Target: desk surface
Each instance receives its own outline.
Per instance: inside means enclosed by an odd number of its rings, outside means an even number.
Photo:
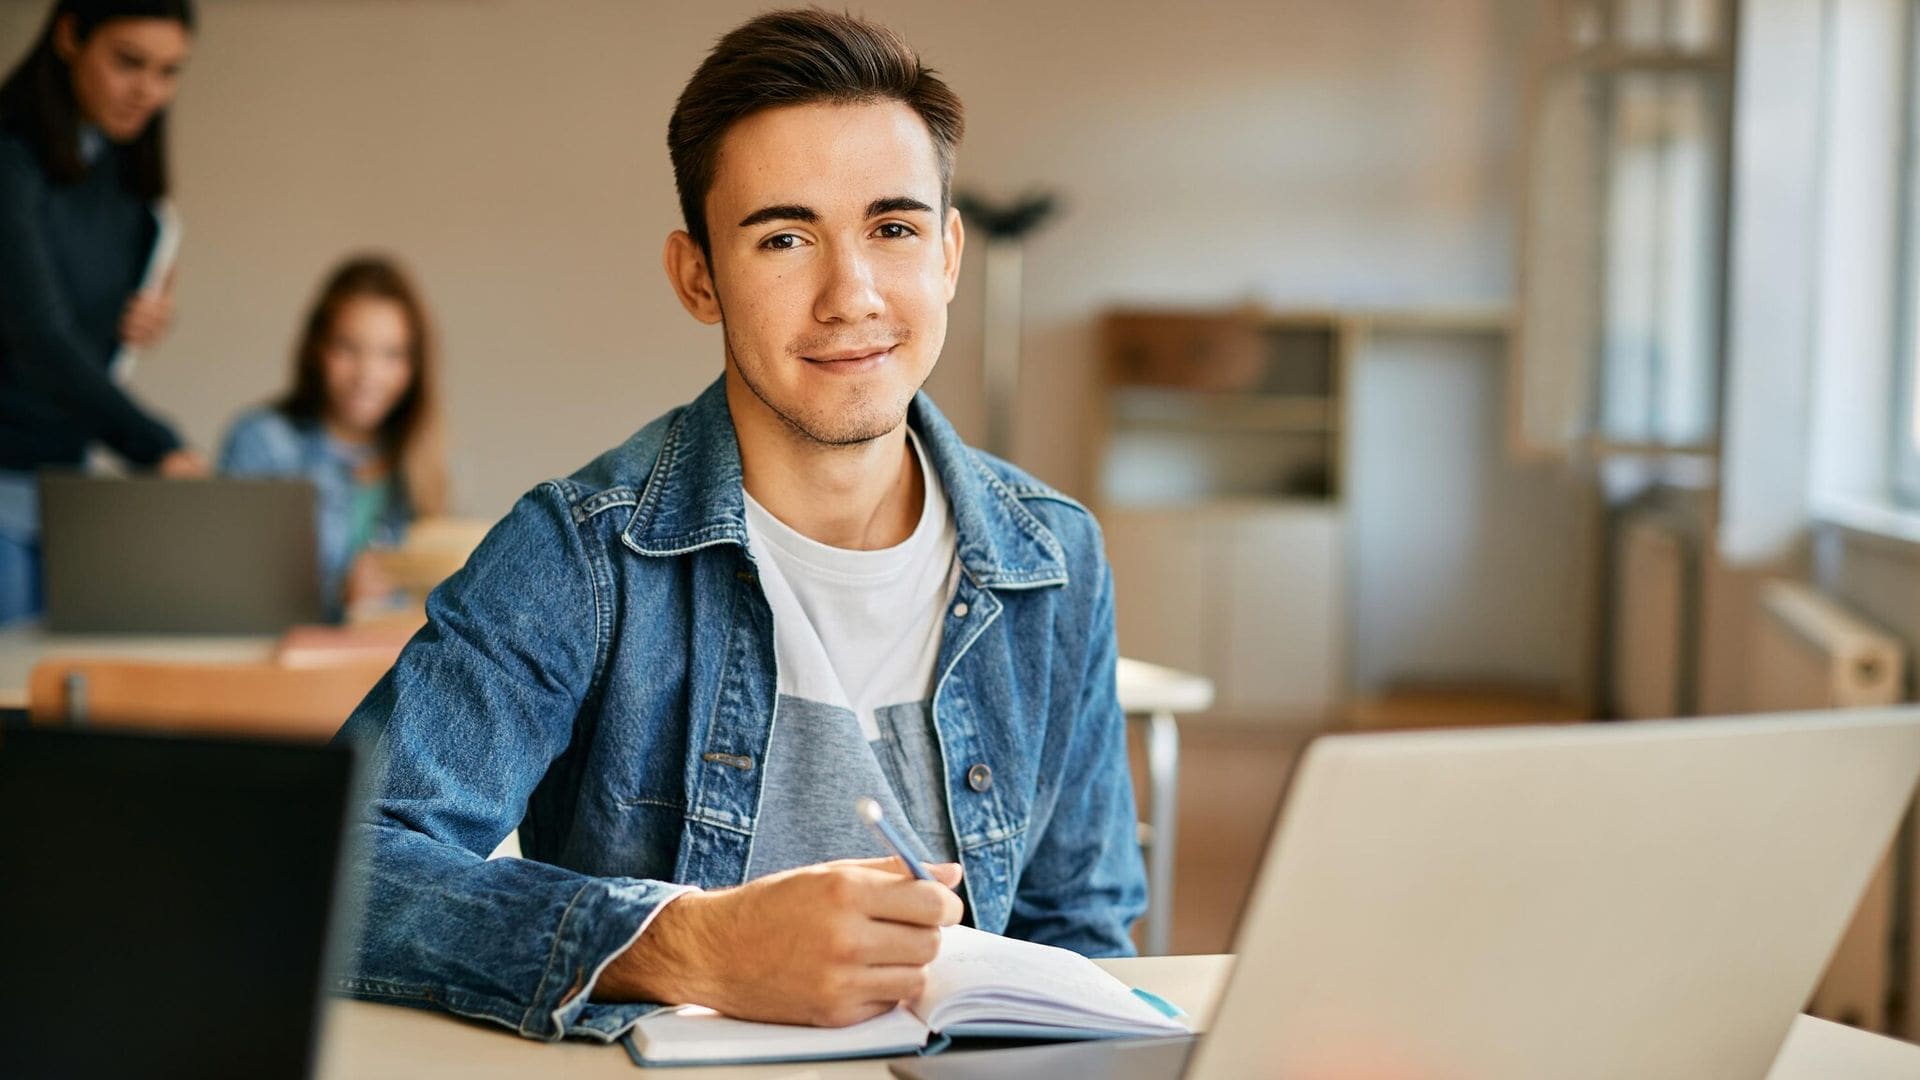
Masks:
[[[1212,682],[1203,676],[1124,657],[1117,660],[1117,695],[1123,711],[1130,713],[1164,712],[1177,713],[1201,712],[1213,706],[1214,688]]]
[[[324,1080],[370,1077],[473,1078],[543,1075],[566,1077],[632,1077],[637,1074],[622,1047],[575,1041],[549,1045],[526,1040],[501,1027],[403,1007],[337,1000],[330,1002],[319,1075]],[[1798,1018],[1767,1080],[1913,1080],[1920,1075],[1920,1047],[1804,1016]],[[1099,962],[1127,983],[1153,991],[1185,1007],[1204,1029],[1231,965],[1231,956],[1168,956]],[[650,1071],[710,1080],[796,1080],[816,1076],[821,1080],[881,1080],[889,1075],[883,1061],[860,1061]]]
[[[279,638],[273,635],[242,635],[238,636],[178,635],[50,634],[34,622],[20,622],[0,629],[0,708],[26,708],[30,671],[40,660],[65,656],[83,656],[92,658],[200,663],[248,663],[271,659]]]
[[[249,663],[271,659],[279,639],[273,635],[225,636],[172,635],[50,634],[34,622],[21,622],[0,629],[0,708],[26,708],[30,671],[39,660],[64,656],[84,656],[92,658],[214,663]],[[1118,662],[1118,696],[1123,710],[1132,714],[1162,711],[1185,713],[1210,708],[1214,687],[1205,677],[1122,657]]]

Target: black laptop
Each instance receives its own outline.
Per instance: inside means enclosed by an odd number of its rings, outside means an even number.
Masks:
[[[276,634],[293,625],[320,621],[324,614],[317,551],[315,487],[310,481],[293,479],[229,478],[174,480],[149,477],[116,479],[47,471],[40,478],[40,506],[47,628],[54,632]]]
[[[15,727],[0,731],[0,1077],[299,1077],[311,1071],[352,769],[352,752],[345,747]]]

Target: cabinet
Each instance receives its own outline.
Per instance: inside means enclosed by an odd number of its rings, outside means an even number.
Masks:
[[[1098,471],[1096,507],[1104,526],[1115,582],[1119,647],[1129,656],[1203,673],[1216,683],[1216,714],[1290,722],[1322,722],[1338,705],[1344,683],[1344,575],[1341,481],[1342,392],[1355,325],[1335,315],[1309,312],[1132,310],[1111,312],[1105,323],[1106,375],[1094,457]]]
[[[1340,698],[1344,672],[1342,652],[1344,581],[1340,514],[1329,505],[1247,502],[1181,507],[1116,508],[1102,514],[1116,586],[1116,624],[1121,653],[1203,674],[1215,682],[1217,713],[1238,717],[1308,722],[1323,720]]]

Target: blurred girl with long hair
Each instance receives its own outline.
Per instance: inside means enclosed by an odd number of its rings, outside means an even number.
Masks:
[[[274,403],[241,415],[228,430],[219,464],[226,474],[301,477],[314,481],[319,493],[319,547],[324,594],[336,617],[357,603],[378,599],[394,591],[371,551],[399,544],[412,520],[446,513],[447,475],[438,416],[436,346],[430,318],[417,288],[399,265],[381,256],[362,256],[347,260],[329,275],[306,318],[294,353],[291,388]]]

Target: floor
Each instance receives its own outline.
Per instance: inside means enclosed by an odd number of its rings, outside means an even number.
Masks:
[[[1178,954],[1230,952],[1233,930],[1251,885],[1288,774],[1314,730],[1266,724],[1188,721],[1181,729],[1178,826],[1171,952]],[[1135,790],[1144,790],[1138,776]]]

